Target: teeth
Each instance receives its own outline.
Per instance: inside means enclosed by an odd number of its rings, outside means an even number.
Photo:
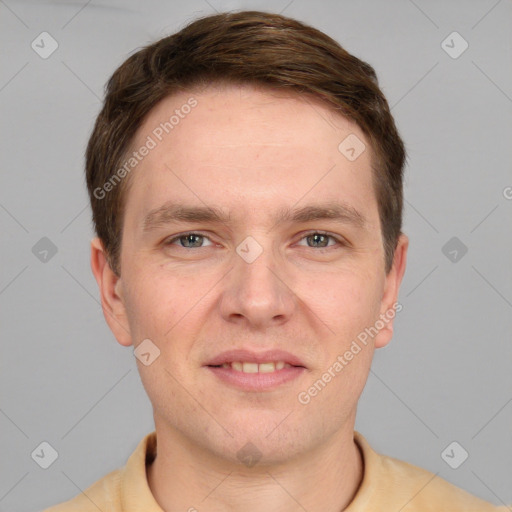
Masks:
[[[258,364],[256,363],[251,363],[246,362],[242,363],[243,367],[242,371],[245,373],[257,373],[258,371]]]
[[[275,363],[271,362],[267,363],[265,363],[259,364],[259,372],[266,373],[274,372],[276,368],[276,367]]]
[[[231,368],[236,371],[247,373],[271,373],[278,370],[291,367],[291,365],[282,361],[275,362],[267,362],[258,364],[253,362],[239,362],[225,363],[221,366],[224,368]]]
[[[234,370],[239,371],[243,371],[243,364],[240,362],[234,362],[230,364],[232,365],[231,366]]]

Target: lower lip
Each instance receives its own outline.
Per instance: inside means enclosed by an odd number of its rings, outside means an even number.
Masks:
[[[299,377],[305,371],[305,367],[289,367],[267,373],[247,373],[229,368],[206,366],[215,376],[227,384],[246,391],[265,391],[274,389]]]

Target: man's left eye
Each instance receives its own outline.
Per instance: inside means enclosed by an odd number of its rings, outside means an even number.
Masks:
[[[334,236],[327,233],[319,232],[312,232],[306,235],[300,240],[306,240],[308,247],[315,248],[325,248],[329,247],[329,239],[334,241],[335,243],[330,245],[336,245],[336,243],[343,245],[341,240]],[[309,245],[310,243],[313,245]]]

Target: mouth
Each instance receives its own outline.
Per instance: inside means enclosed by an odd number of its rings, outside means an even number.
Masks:
[[[234,362],[227,362],[220,365],[213,365],[210,367],[219,368],[223,368],[232,369],[235,371],[246,373],[272,373],[281,370],[285,368],[290,368],[294,366],[290,364],[283,361],[271,361],[262,363],[250,362],[232,361]]]
[[[249,350],[232,350],[221,354],[210,361],[205,365],[218,379],[229,386],[248,391],[265,391],[274,389],[297,378],[306,371],[306,367],[300,359],[292,354],[278,350],[257,353]]]

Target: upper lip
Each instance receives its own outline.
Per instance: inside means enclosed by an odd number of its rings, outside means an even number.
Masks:
[[[240,362],[264,363],[269,362],[282,361],[293,366],[305,367],[304,363],[296,356],[288,352],[281,350],[269,350],[262,352],[258,352],[245,349],[234,349],[223,352],[206,363],[206,366],[218,366],[225,363]]]

